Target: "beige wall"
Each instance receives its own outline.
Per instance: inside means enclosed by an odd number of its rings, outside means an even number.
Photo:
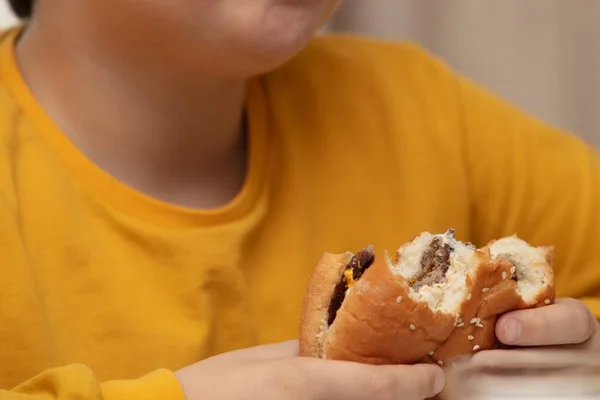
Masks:
[[[402,38],[417,41],[446,59],[457,69],[534,114],[554,124],[576,132],[593,144],[600,146],[600,40],[600,1],[596,0],[446,0],[347,0],[331,25],[336,30],[361,32],[388,38]]]
[[[7,27],[15,23],[16,21],[9,8],[6,0],[0,0],[0,29]]]

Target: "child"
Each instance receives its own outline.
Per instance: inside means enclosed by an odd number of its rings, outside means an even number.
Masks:
[[[24,23],[2,34],[0,41],[0,247],[2,253],[0,308],[0,399],[168,399],[360,399],[368,397],[418,399],[435,395],[443,385],[443,372],[435,366],[375,367],[295,357],[299,310],[308,278],[322,252],[354,251],[372,242],[378,249],[392,249],[421,231],[441,232],[452,226],[460,238],[479,244],[514,233],[537,245],[556,245],[557,296],[567,298],[550,307],[506,315],[498,324],[498,339],[512,345],[536,346],[578,344],[596,350],[596,322],[590,311],[600,314],[600,157],[585,144],[524,114],[465,79],[416,46],[349,37],[311,38],[337,5],[337,0],[34,0],[10,0]]]

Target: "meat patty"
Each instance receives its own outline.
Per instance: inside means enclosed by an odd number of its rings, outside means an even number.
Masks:
[[[427,250],[424,251],[421,260],[421,270],[411,281],[412,286],[415,291],[419,291],[421,287],[443,282],[450,265],[450,256],[453,250],[449,244],[443,242],[442,238],[435,237],[432,241]]]
[[[334,322],[337,312],[340,308],[345,298],[347,290],[349,289],[349,281],[358,281],[363,274],[374,262],[374,251],[372,247],[367,247],[354,255],[346,267],[339,281],[335,286],[330,304],[328,310],[328,325],[330,325]]]

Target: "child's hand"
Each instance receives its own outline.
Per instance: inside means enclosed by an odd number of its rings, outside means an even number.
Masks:
[[[286,399],[319,400],[356,400],[370,398],[382,400],[389,399],[420,400],[432,397],[442,390],[444,383],[444,375],[439,367],[432,365],[398,366],[375,366],[344,362],[298,357],[298,343],[294,341],[243,350],[224,354],[197,363],[176,372],[188,400],[211,400],[216,399],[239,400],[253,399],[274,400]]]
[[[600,352],[600,340],[597,320],[587,306],[578,300],[565,298],[567,299],[557,299],[556,304],[534,309],[515,311],[502,316],[498,321],[496,327],[496,334],[499,340],[507,345],[527,347],[566,346],[578,346],[590,351]]]

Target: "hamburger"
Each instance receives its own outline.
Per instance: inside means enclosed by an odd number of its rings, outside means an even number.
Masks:
[[[456,240],[453,229],[441,234],[423,233],[411,241],[403,245],[393,254],[376,255],[373,247],[369,246],[356,253],[324,254],[318,263],[309,282],[302,307],[299,339],[301,356],[350,361],[372,364],[410,364],[424,362],[446,365],[458,357],[496,347],[495,324],[498,317],[509,311],[545,306],[554,303],[554,278],[552,266],[553,247],[534,247],[515,236],[495,240],[478,249],[474,245]]]

